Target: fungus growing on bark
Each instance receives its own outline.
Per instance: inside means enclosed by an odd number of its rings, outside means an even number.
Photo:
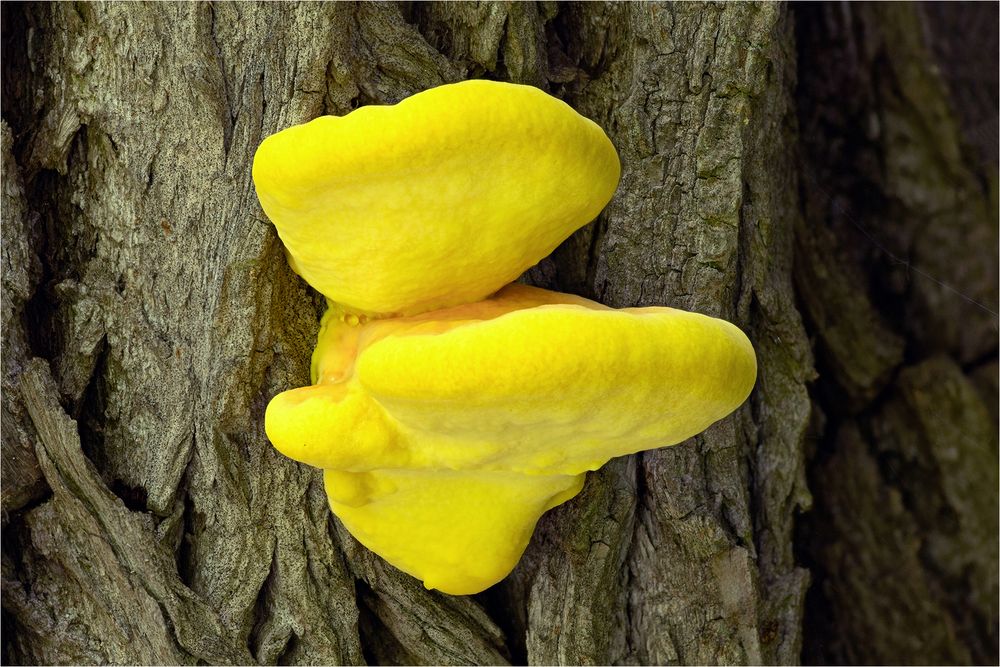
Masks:
[[[364,106],[342,117],[324,116],[265,138],[254,157],[253,176],[262,207],[277,229],[295,271],[328,299],[351,311],[372,314],[411,314],[481,300],[510,282],[549,253],[570,234],[596,217],[616,189],[620,171],[617,153],[602,129],[561,101],[533,87],[477,80],[433,88],[390,106]]]
[[[533,88],[478,80],[436,88],[389,107],[364,107],[340,119],[323,118],[267,138],[255,157],[254,176],[261,203],[278,228],[296,271],[330,299],[313,358],[312,386],[285,391],[270,402],[264,421],[274,447],[289,457],[323,469],[331,508],[358,541],[431,587],[453,594],[476,593],[502,579],[517,563],[541,514],[579,493],[586,474],[616,456],[676,443],[695,435],[742,404],[754,384],[757,366],[751,345],[740,329],[725,321],[669,308],[612,309],[584,298],[508,283],[600,211],[618,182],[618,159],[603,131],[564,104]]]

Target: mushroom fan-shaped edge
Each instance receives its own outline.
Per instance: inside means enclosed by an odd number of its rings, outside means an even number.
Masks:
[[[365,314],[407,315],[480,300],[502,288],[549,253],[570,234],[595,218],[612,196],[621,173],[617,153],[602,129],[560,100],[530,86],[475,80],[437,87],[412,96],[393,106],[364,106],[342,117],[324,116],[265,138],[254,156],[253,179],[262,208],[276,227],[296,271],[313,287],[345,309]]]
[[[279,394],[267,408],[266,427],[270,440],[285,455],[326,470],[326,485],[332,508],[352,534],[391,563],[445,592],[476,592],[501,579],[516,564],[541,513],[578,493],[585,471],[597,469],[612,457],[680,442],[727,415],[744,401],[756,380],[756,360],[748,339],[736,326],[722,320],[668,308],[611,309],[580,298],[512,284],[489,300],[411,317],[356,324],[331,309],[325,319],[314,361],[317,384]]]

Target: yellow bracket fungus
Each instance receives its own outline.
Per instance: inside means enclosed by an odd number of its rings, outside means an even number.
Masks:
[[[600,212],[617,186],[620,163],[604,131],[560,101],[530,87],[486,81],[469,81],[428,90],[391,107],[363,107],[343,117],[323,117],[269,136],[255,154],[253,173],[259,199],[286,246],[293,269],[330,300],[313,358],[312,385],[279,393],[266,408],[265,429],[274,446],[286,456],[322,469],[331,509],[361,543],[432,588],[453,594],[475,594],[503,578],[517,563],[541,514],[579,493],[585,474],[617,456],[676,443],[693,436],[738,407],[751,391],[756,375],[755,354],[746,336],[729,322],[671,308],[613,309],[579,297],[509,283]]]
[[[324,116],[265,138],[254,157],[253,176],[260,201],[288,250],[293,268],[315,289],[347,310],[380,314],[410,314],[481,300],[510,282],[549,253],[571,233],[595,218],[614,192],[620,175],[616,150],[600,128],[561,101],[533,87],[476,80],[434,88],[391,106],[364,106],[343,117]]]

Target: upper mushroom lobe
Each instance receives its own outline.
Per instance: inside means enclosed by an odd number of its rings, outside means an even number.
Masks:
[[[411,314],[481,300],[511,282],[545,256],[574,231],[594,219],[610,199],[618,183],[620,168],[616,151],[602,129],[559,100],[533,87],[488,81],[466,81],[421,92],[393,106],[365,106],[342,117],[325,116],[265,138],[254,157],[253,178],[262,207],[276,227],[296,271],[317,290],[346,309],[371,314]]]

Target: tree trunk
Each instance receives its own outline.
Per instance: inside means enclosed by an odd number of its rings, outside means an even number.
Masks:
[[[546,3],[3,4],[3,659],[9,663],[792,663],[800,661],[997,662],[997,175],[996,148],[996,4],[973,7],[738,4]],[[290,125],[367,104],[391,103],[432,86],[477,76],[533,84],[560,97],[605,128],[622,157],[622,183],[606,211],[525,275],[525,280],[616,306],[671,305],[735,321],[753,339],[761,372],[744,408],[684,444],[614,460],[589,478],[579,497],[544,516],[523,559],[509,578],[481,595],[457,598],[431,591],[360,546],[329,512],[318,471],[284,459],[263,434],[263,407],[281,390],[306,384],[322,301],[288,266],[279,240],[257,203],[250,175],[253,152],[264,137]]]

